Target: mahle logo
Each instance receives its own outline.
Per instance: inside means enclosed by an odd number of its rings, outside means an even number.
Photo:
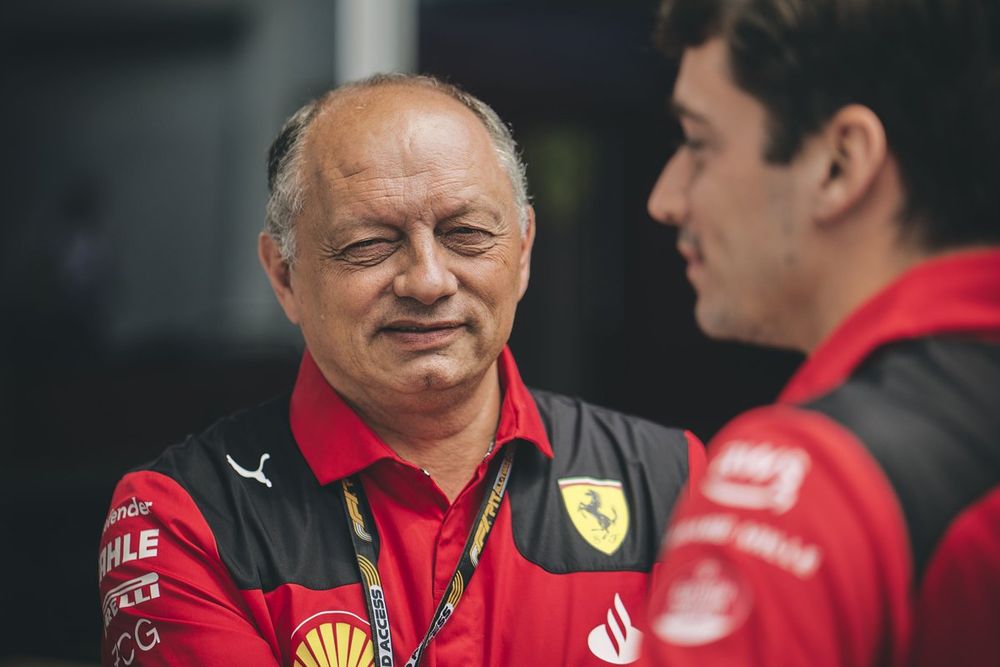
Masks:
[[[312,667],[324,665],[340,667],[375,667],[373,646],[369,635],[370,629],[369,623],[359,616],[347,611],[324,611],[311,616],[300,624],[292,634],[292,638],[301,637],[294,651],[293,667]]]
[[[583,538],[594,548],[608,555],[613,554],[622,544],[628,532],[629,526],[629,512],[621,481],[615,480],[604,480],[587,477],[573,477],[558,480],[565,506],[574,526]]]

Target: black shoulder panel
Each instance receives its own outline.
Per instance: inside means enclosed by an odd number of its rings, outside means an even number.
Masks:
[[[285,395],[217,422],[210,429],[170,448],[147,468],[173,478],[190,494],[215,535],[222,559],[240,588],[270,591],[287,582],[313,589],[328,589],[360,581],[348,535],[338,484],[320,486],[292,437],[288,416],[289,396]],[[268,483],[240,475],[227,456],[245,471],[252,472],[261,467],[261,456],[269,455],[260,470]]]
[[[678,493],[688,476],[687,440],[683,432],[547,392],[532,391],[555,453],[551,461],[533,448],[521,445],[512,475],[509,494],[515,546],[526,559],[553,573],[588,571],[648,571],[655,562],[664,528]],[[595,497],[605,498],[604,509],[590,497],[568,508],[558,482],[570,478],[589,478],[621,482],[628,508],[628,529],[618,548],[609,555],[591,545],[574,523],[571,511],[593,539],[624,526],[623,517],[607,509],[609,496],[599,488]]]
[[[907,522],[918,581],[947,527],[958,514],[1000,480],[1000,345],[955,339],[924,339],[891,345],[871,357],[849,381],[831,393],[803,407],[824,413],[854,433],[879,463],[894,488]]]

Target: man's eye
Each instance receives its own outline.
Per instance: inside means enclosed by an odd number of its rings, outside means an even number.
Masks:
[[[361,250],[376,247],[385,244],[392,244],[388,239],[375,238],[373,239],[366,239],[352,244],[347,247],[346,250]]]
[[[705,148],[706,142],[702,139],[689,137],[685,137],[683,141],[683,147],[692,152],[698,152]]]
[[[469,241],[482,240],[492,238],[492,234],[480,229],[465,227],[460,227],[448,231],[447,236],[454,239],[465,241]]]
[[[337,258],[353,264],[368,266],[376,264],[387,258],[395,251],[397,244],[394,240],[383,238],[373,238],[359,241],[346,246],[341,252],[337,254]]]
[[[457,252],[468,254],[477,254],[486,250],[494,245],[494,234],[484,230],[472,227],[457,227],[448,230],[441,235],[444,244]]]

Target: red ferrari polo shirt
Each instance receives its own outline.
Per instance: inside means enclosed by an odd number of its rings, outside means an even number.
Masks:
[[[755,665],[861,666],[866,665],[1000,665],[1000,421],[1000,250],[952,254],[920,264],[858,309],[820,345],[790,381],[777,404],[738,416],[710,444],[707,472],[677,512],[666,538],[664,560],[651,600],[649,663],[674,666]]]
[[[104,664],[373,665],[372,634],[339,481],[351,474],[359,478],[371,508],[380,545],[376,564],[387,602],[396,664],[402,665],[424,635],[463,550],[484,493],[493,482],[485,475],[492,459],[516,447],[510,481],[479,563],[449,621],[430,644],[420,665],[601,665],[635,663],[641,642],[647,581],[667,516],[690,470],[701,462],[701,446],[693,436],[565,397],[525,388],[508,349],[497,362],[504,394],[495,447],[452,504],[430,477],[388,448],[329,386],[307,352],[293,393],[223,420],[123,478],[115,492],[101,544],[99,574],[105,628],[102,643]]]

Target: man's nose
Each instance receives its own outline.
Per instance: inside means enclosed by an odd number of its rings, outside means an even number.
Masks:
[[[690,158],[683,149],[676,152],[667,162],[660,174],[649,196],[647,207],[649,215],[659,223],[671,225],[682,225],[687,221],[689,203],[688,196],[691,174]]]
[[[448,266],[447,250],[441,247],[432,234],[427,237],[413,238],[407,251],[406,264],[394,279],[393,286],[395,294],[400,297],[412,298],[426,305],[430,305],[441,299],[456,293],[458,285],[457,279]]]

